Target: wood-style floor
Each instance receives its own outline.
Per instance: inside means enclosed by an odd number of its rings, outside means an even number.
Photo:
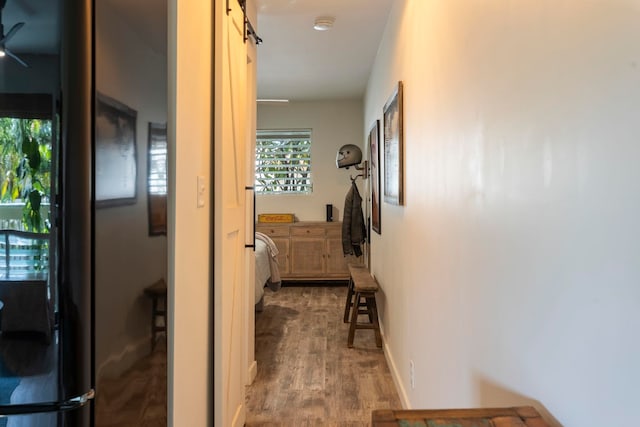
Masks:
[[[98,384],[96,398],[95,427],[167,427],[167,374],[166,341],[162,336],[157,342],[151,355],[137,362],[132,368],[116,379],[107,379]]]
[[[360,427],[369,426],[373,409],[402,408],[382,351],[376,347],[373,332],[368,330],[357,330],[353,349],[347,348],[348,325],[342,322],[347,287],[300,286],[296,287],[284,287],[278,292],[265,291],[264,311],[256,314],[256,359],[259,367],[256,379],[247,389],[247,427]],[[97,389],[96,406],[96,427],[167,427],[167,411],[166,344],[164,340],[159,340],[153,353],[117,379],[103,381]]]
[[[278,292],[265,291],[264,312],[256,314],[256,358],[258,365],[257,377],[253,384],[247,388],[247,427],[283,427],[322,426],[351,427],[370,426],[372,409],[402,408],[382,350],[376,347],[372,330],[357,330],[353,349],[347,347],[348,324],[343,323],[343,313],[346,296],[346,287],[300,287],[284,287]]]

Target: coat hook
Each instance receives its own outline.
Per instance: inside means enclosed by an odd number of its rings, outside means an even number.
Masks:
[[[363,181],[367,179],[369,174],[368,162],[366,159],[363,163],[363,166],[358,165],[354,165],[354,167],[358,170],[364,171],[362,173],[357,175],[354,177],[350,175],[350,178],[352,182],[356,181],[358,177],[362,177]]]

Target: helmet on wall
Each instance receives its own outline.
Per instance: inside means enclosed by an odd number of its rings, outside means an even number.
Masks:
[[[336,159],[336,164],[338,168],[347,168],[351,166],[360,164],[362,160],[362,153],[359,147],[355,145],[351,144],[347,144],[342,146],[339,150]]]

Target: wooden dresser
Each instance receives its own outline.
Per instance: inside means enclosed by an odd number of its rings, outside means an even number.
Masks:
[[[362,257],[344,256],[342,248],[342,222],[296,222],[294,223],[256,223],[256,231],[266,234],[273,240],[280,252],[278,258],[281,277],[286,280],[348,280],[349,276],[348,264],[362,262]]]

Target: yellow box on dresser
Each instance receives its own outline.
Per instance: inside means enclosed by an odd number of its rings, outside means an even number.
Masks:
[[[267,214],[258,214],[258,223],[293,223],[295,219],[294,214],[288,213],[271,213]]]

